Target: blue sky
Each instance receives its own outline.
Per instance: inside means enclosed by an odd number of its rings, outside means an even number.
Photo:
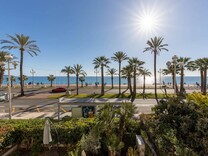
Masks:
[[[124,51],[130,57],[137,57],[141,60],[146,62],[145,67],[153,72],[153,55],[149,52],[143,53],[147,40],[155,35],[164,37],[164,43],[170,44],[168,45],[169,52],[161,52],[157,59],[157,68],[165,68],[165,64],[174,55],[190,57],[194,60],[201,57],[207,57],[208,47],[208,8],[208,0],[202,0],[199,1],[191,0],[127,0],[39,0],[1,0],[0,9],[0,39],[6,39],[6,34],[14,35],[15,33],[29,35],[32,40],[36,40],[41,52],[38,56],[32,57],[25,52],[24,59],[24,74],[30,76],[30,71],[32,68],[36,71],[36,75],[46,75],[53,74],[57,76],[64,75],[59,72],[65,66],[77,64],[82,64],[84,69],[88,75],[94,75],[94,66],[92,62],[94,58],[103,55],[109,58],[117,51]],[[157,18],[157,29],[153,32],[147,33],[139,31],[138,18],[145,12],[152,12]],[[10,52],[19,58],[19,51],[13,50]],[[117,62],[111,62],[110,67],[118,68]],[[12,71],[12,75],[19,75],[19,69]],[[186,71],[186,75],[199,75],[198,72],[191,73]],[[127,64],[124,61],[123,65]]]

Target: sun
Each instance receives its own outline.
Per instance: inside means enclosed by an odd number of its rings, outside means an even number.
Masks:
[[[143,12],[138,18],[138,28],[140,32],[147,34],[153,34],[157,33],[157,31],[159,27],[159,19],[155,14],[146,12]]]

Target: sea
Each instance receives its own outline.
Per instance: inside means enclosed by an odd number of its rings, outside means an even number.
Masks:
[[[26,83],[24,84],[33,84],[31,83],[38,84],[50,84],[50,81],[48,81],[47,76],[37,76],[31,77],[33,76],[28,76],[28,80],[24,82]],[[94,82],[99,82],[97,83],[101,84],[101,77],[99,76],[86,76],[85,79],[84,84],[86,84],[92,85],[96,83]],[[184,79],[184,83],[187,84],[196,84],[196,82],[200,83],[201,81],[200,76],[185,76]],[[55,80],[54,79],[53,84],[62,85],[67,84],[67,77],[65,76],[57,76]],[[172,77],[170,76],[163,76],[165,77],[160,77],[157,79],[157,83],[172,83]],[[105,76],[104,79],[104,83],[108,85],[112,84],[111,83],[111,77],[107,76]],[[146,84],[153,84],[154,82],[154,78],[152,77],[146,77]],[[74,76],[70,76],[70,84],[75,84],[76,82],[76,77]],[[113,83],[117,85],[118,83],[119,85],[119,80],[118,76],[115,76],[113,80]],[[143,78],[142,77],[138,77],[137,79],[137,83],[140,84],[144,83],[143,82]],[[8,83],[7,80],[7,75],[4,76],[3,85],[5,85]],[[125,79],[121,79],[121,83],[122,85],[126,85],[127,84],[127,80]],[[13,84],[18,84],[20,83],[18,77],[14,77],[16,78],[16,82],[13,82]],[[177,76],[176,79],[177,83],[180,83],[180,76]],[[207,81],[208,83],[208,78]]]

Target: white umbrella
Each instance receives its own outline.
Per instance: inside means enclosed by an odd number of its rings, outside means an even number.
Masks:
[[[86,154],[84,150],[83,149],[81,154],[83,154],[80,156],[86,156]]]
[[[46,120],[44,128],[43,137],[43,144],[50,144],[48,143],[52,141],[51,131],[50,128],[50,124],[48,120]]]

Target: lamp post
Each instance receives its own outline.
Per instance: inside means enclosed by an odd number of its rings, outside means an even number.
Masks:
[[[7,61],[3,62],[0,62],[0,63],[1,66],[5,66],[6,63],[4,62],[7,62],[8,66],[9,67],[4,69],[7,70],[8,70],[8,89],[9,103],[9,119],[13,118],[12,117],[12,111],[11,96],[11,81],[10,70],[16,69],[17,63],[16,61],[10,61],[14,58],[13,57],[12,55],[5,55],[5,60]],[[10,68],[10,63],[12,63],[14,67],[15,68]]]
[[[32,88],[34,88],[34,74],[36,73],[33,69],[29,72],[32,74]]]
[[[159,72],[160,76],[159,78],[160,86],[162,84],[161,79],[162,69],[160,68],[158,72]]]
[[[174,93],[176,96],[176,90],[177,89],[176,82],[176,65],[178,57],[175,55],[172,57],[172,59],[174,67]]]
[[[97,69],[96,67],[94,72],[96,75],[96,87],[98,82],[97,81],[97,75],[99,72]]]

